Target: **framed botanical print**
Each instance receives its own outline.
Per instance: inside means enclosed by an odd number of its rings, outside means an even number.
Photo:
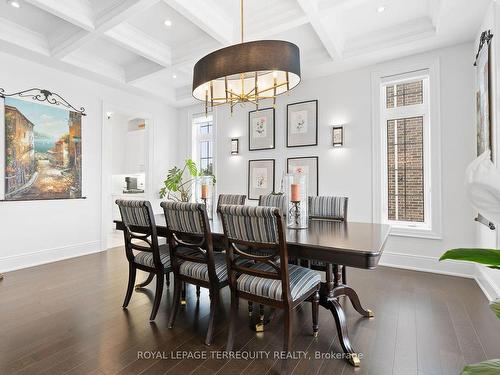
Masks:
[[[270,194],[274,192],[275,184],[275,159],[262,159],[258,160],[249,160],[248,179],[248,200],[258,200],[260,196]]]
[[[318,159],[317,155],[312,157],[296,157],[287,159],[287,173],[291,173],[304,174],[308,176],[308,189],[309,195],[319,195],[319,186]]]
[[[249,112],[248,124],[249,128],[249,150],[253,151],[271,149],[275,149],[275,112],[274,108],[267,108],[265,109],[261,109]]]
[[[287,147],[295,147],[316,146],[318,143],[318,100],[311,100],[313,101],[308,101],[290,104],[287,105]]]

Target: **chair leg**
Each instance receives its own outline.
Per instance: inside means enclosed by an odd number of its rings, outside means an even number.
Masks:
[[[317,290],[313,296],[312,303],[312,313],[313,329],[313,333],[314,337],[317,337],[319,333],[319,323],[318,325],[319,319],[319,293]]]
[[[208,346],[212,344],[214,334],[215,324],[215,317],[218,304],[219,296],[219,290],[213,290],[211,289],[209,295],[210,293],[210,310],[209,323],[206,337],[205,344]]]
[[[163,288],[163,273],[160,273],[156,274],[156,287],[155,296],[154,300],[153,307],[150,317],[150,321],[154,320],[157,314],[160,304],[162,298]]]
[[[181,302],[181,296],[182,286],[183,282],[174,278],[174,295],[172,303],[172,309],[169,320],[168,326],[169,328],[173,328],[178,310],[178,308]]]
[[[248,312],[249,316],[252,316],[253,310],[253,303],[252,301],[248,301]]]
[[[181,300],[181,305],[186,305],[186,283],[184,282],[182,282]]]
[[[286,354],[291,350],[292,329],[292,316],[293,310],[287,309],[284,312],[284,335],[283,350]],[[282,359],[281,373],[285,374],[288,373],[288,359]]]
[[[291,347],[292,331],[292,315],[293,311],[287,308],[284,312],[284,336],[283,351],[287,352],[289,351]]]
[[[346,272],[346,266],[342,266],[342,284],[347,285]]]
[[[235,332],[238,315],[238,308],[239,300],[235,293],[231,293],[231,306],[229,326],[228,332],[228,336],[226,346],[226,351],[231,351],[233,350],[234,342],[234,334]]]
[[[265,314],[264,305],[260,304],[259,305],[259,321],[255,326],[255,327],[256,332],[264,332],[265,328],[264,317],[265,319]]]
[[[127,290],[125,298],[122,307],[125,308],[127,307],[130,301],[134,287],[136,276],[136,270],[135,266],[131,263],[129,263],[129,277]]]
[[[197,285],[196,288],[196,295],[199,300],[200,295],[200,291],[201,289],[199,285]]]
[[[167,288],[171,287],[170,286],[170,271],[165,274]]]

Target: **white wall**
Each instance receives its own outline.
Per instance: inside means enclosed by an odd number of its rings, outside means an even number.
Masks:
[[[500,165],[500,157],[499,153],[500,147],[500,88],[500,26],[499,22],[500,18],[500,5],[492,1],[490,8],[486,14],[481,27],[478,31],[474,47],[476,53],[481,33],[489,29],[494,35],[491,46],[490,63],[491,74],[490,79],[491,100],[492,108],[491,107],[493,134],[492,132],[494,161],[498,168]],[[500,298],[500,271],[492,270],[477,264],[478,281],[490,299]],[[494,232],[485,226],[477,223],[475,227],[477,239],[476,246],[483,248],[500,248],[500,223],[495,223],[497,228]]]
[[[175,162],[176,153],[177,127],[175,123],[176,113],[174,109],[155,99],[137,96],[127,92],[118,90],[19,58],[0,53],[0,85],[8,92],[36,87],[49,89],[61,95],[74,105],[85,107],[87,115],[83,121],[83,193],[88,199],[74,200],[18,202],[0,202],[0,272],[29,266],[101,250],[102,227],[101,204],[101,149],[103,118],[102,108],[103,102],[115,104],[134,111],[148,113],[152,115],[154,130],[153,186],[159,188],[168,168]]]
[[[277,185],[286,166],[286,158],[300,156],[319,156],[320,182],[319,190],[321,195],[345,195],[349,197],[349,220],[371,222],[372,218],[372,145],[371,74],[388,66],[398,66],[403,74],[416,60],[440,62],[440,95],[441,131],[443,236],[438,240],[390,236],[385,249],[382,263],[408,268],[414,268],[470,276],[474,273],[474,266],[462,263],[440,263],[436,260],[447,249],[459,246],[472,246],[475,240],[472,209],[465,203],[464,180],[464,169],[475,156],[475,129],[473,79],[473,45],[468,43],[348,72],[311,80],[305,80],[289,94],[278,98],[276,113],[276,150],[248,152],[248,111],[254,108],[237,106],[232,117],[226,107],[219,107],[216,112],[217,124],[217,161],[218,165],[217,188],[220,193],[247,193],[247,164],[249,159],[275,158]],[[286,104],[311,99],[319,99],[319,143],[318,147],[285,148]],[[185,154],[189,154],[190,127],[188,123],[190,113],[203,111],[201,105],[178,110],[178,123],[187,125],[181,127],[180,142]],[[345,125],[345,147],[333,149],[330,145],[332,125]],[[230,137],[240,137],[240,156],[230,156]]]

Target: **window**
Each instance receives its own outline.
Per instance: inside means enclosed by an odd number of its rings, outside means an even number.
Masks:
[[[193,130],[193,138],[192,157],[203,175],[215,175],[214,160],[215,160],[214,151],[214,126],[213,115],[204,115],[194,115],[192,120]]]
[[[382,80],[380,94],[382,138],[382,205],[382,221],[389,223],[395,228],[431,229],[430,150],[430,118],[429,77],[427,73],[420,72],[415,74],[407,74],[403,76],[394,76]]]

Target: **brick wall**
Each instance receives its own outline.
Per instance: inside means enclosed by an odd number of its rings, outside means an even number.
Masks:
[[[424,222],[424,186],[423,163],[423,117],[407,118],[395,119],[387,121],[388,200],[388,215],[389,220]],[[398,107],[423,103],[422,80],[387,87],[386,104],[387,108]]]

